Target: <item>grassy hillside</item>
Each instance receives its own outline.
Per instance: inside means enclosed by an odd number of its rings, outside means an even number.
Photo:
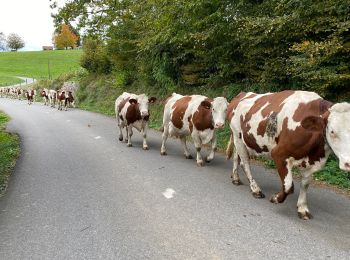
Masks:
[[[50,63],[50,67],[51,77],[55,78],[64,73],[71,71],[76,70],[80,68],[79,62],[82,52],[81,50],[57,50],[53,51],[43,51],[21,52],[0,52],[0,77],[3,76],[11,77],[12,76],[23,76],[37,78],[48,78],[48,63]],[[1,84],[1,78],[0,81]]]
[[[17,135],[11,134],[4,131],[4,125],[9,121],[9,117],[0,111],[0,196],[5,192],[10,175],[15,165],[17,157],[19,156],[20,150],[19,143],[19,139]]]
[[[0,73],[0,86],[6,86],[16,84],[23,82],[24,81],[20,79],[12,76],[4,75],[1,71]]]

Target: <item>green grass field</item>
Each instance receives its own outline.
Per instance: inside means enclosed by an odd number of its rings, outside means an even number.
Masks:
[[[0,72],[0,86],[6,86],[16,84],[23,82],[24,81],[20,79],[15,77],[11,76],[4,75],[4,74]]]
[[[8,133],[4,130],[4,125],[11,119],[0,111],[0,197],[4,193],[7,187],[8,181],[11,173],[14,167],[20,152],[19,140],[18,136],[14,134]]]
[[[71,72],[80,68],[79,61],[83,50],[56,50],[54,51],[43,51],[21,52],[0,52],[0,85],[2,81],[1,77],[11,77],[3,80],[14,79],[10,76],[22,76],[39,79],[49,77],[48,64],[50,62],[50,74],[53,79],[67,72]]]

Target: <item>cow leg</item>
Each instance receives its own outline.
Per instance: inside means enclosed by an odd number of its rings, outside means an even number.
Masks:
[[[215,133],[214,134],[213,139],[211,141],[211,149],[209,154],[206,159],[206,163],[207,161],[208,163],[214,159],[216,148],[217,150],[217,141]]]
[[[196,158],[197,164],[200,167],[204,165],[204,163],[200,151],[201,153],[201,149],[202,143],[199,135],[195,129],[193,129],[192,135],[192,139],[193,139],[197,154]]]
[[[121,119],[119,115],[119,113],[116,108],[116,116],[117,126],[119,129],[119,141],[123,141],[123,137],[122,128],[123,128],[121,124],[122,124]]]
[[[188,159],[193,159],[193,158],[189,151],[188,150],[186,142],[186,136],[181,136],[180,139],[184,150],[184,154],[187,160]]]
[[[233,168],[231,176],[232,182],[235,185],[240,185],[242,184],[240,180],[240,178],[238,172],[238,168],[240,161],[240,159],[236,150],[235,149],[233,156]]]
[[[312,179],[312,175],[313,171],[309,171],[311,170],[302,172],[302,178],[300,187],[300,191],[297,203],[298,215],[301,219],[307,220],[312,218],[312,216],[309,211],[307,204],[307,200],[306,196],[307,190]]]
[[[289,160],[282,157],[274,156],[277,154],[273,152],[272,153],[272,158],[274,159],[282,185],[281,191],[276,193],[271,197],[270,201],[273,203],[283,203],[287,196],[292,193],[294,192],[294,187],[292,175],[292,164]]]
[[[128,136],[127,145],[128,147],[132,147],[131,138],[132,134],[133,136],[132,126],[131,124],[127,126],[127,132]]]
[[[148,150],[149,148],[147,144],[147,139],[146,141],[147,135],[147,123],[145,123],[141,128],[141,132],[143,139],[143,150]]]
[[[163,155],[167,155],[166,151],[166,147],[165,144],[169,135],[169,123],[164,123],[164,127],[162,137],[162,141],[161,150],[160,154]]]
[[[250,184],[250,188],[252,192],[252,195],[256,198],[264,198],[265,196],[262,192],[259,186],[253,178],[252,176],[250,167],[249,162],[249,157],[247,149],[245,145],[239,137],[235,137],[234,140],[235,146],[237,150],[236,150],[240,159],[242,160],[243,164],[243,168],[246,175],[248,179]],[[238,168],[238,162],[236,165],[237,165]]]

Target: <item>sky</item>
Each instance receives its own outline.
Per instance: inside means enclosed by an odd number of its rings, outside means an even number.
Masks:
[[[54,30],[53,21],[51,14],[50,4],[49,0],[0,0],[0,31],[7,35],[10,33],[17,33],[25,42],[25,48],[21,49],[23,51],[41,50],[44,45],[52,46],[52,35]]]

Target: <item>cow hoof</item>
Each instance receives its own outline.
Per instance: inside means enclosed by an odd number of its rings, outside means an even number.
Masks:
[[[239,179],[237,180],[232,180],[232,183],[237,186],[242,185],[242,183]]]
[[[306,212],[298,212],[298,215],[300,219],[307,220],[312,219],[313,217],[309,212],[305,211]]]
[[[201,167],[204,166],[204,162],[202,161],[197,161],[197,166]]]
[[[205,162],[209,163],[213,160],[211,159],[209,159],[207,158],[206,157]]]
[[[253,197],[256,198],[265,198],[265,195],[260,191],[256,192],[252,192]]]
[[[129,143],[128,142],[127,147],[132,147],[132,145],[133,144]]]
[[[119,137],[119,141],[123,141],[123,137]]]
[[[165,151],[160,153],[162,156],[166,156],[167,154]]]
[[[185,158],[188,159],[193,159],[192,155],[185,155]]]
[[[149,150],[149,147],[148,146],[144,146],[143,149],[144,150]]]
[[[274,193],[276,194],[272,195],[271,199],[270,197],[270,202],[273,203],[277,204],[280,203],[279,198],[279,193]]]

